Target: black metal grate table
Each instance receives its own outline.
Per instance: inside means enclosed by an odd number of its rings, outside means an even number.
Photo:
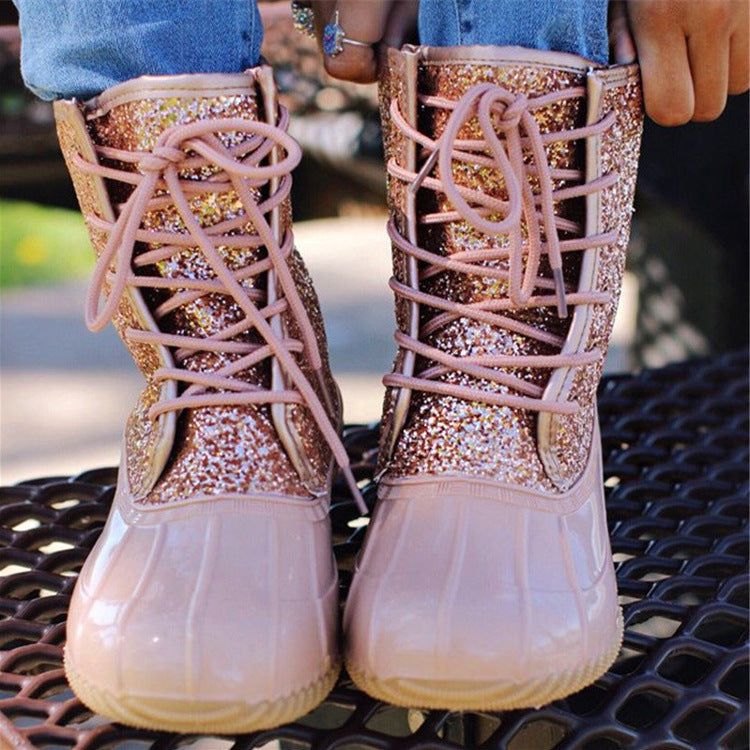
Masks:
[[[61,668],[66,609],[75,578],[106,517],[116,477],[115,469],[94,470],[72,478],[46,478],[0,489],[0,742],[13,749],[212,750],[311,748],[318,750],[435,750],[464,747],[500,750],[638,750],[742,750],[748,747],[748,364],[746,352],[604,380],[599,395],[609,522],[626,627],[623,650],[613,668],[590,688],[539,710],[486,714],[407,711],[382,704],[358,692],[344,675],[323,706],[295,724],[243,737],[186,737],[125,728],[93,715],[72,695]],[[341,573],[342,598],[346,595],[352,563],[365,531],[343,483],[337,483],[332,511],[337,557]],[[371,479],[378,436],[375,427],[349,427],[345,439],[358,479]],[[369,484],[365,495],[372,500],[375,488]]]

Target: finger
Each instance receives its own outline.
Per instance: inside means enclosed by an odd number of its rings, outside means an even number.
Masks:
[[[620,64],[627,64],[635,62],[636,58],[635,44],[630,30],[625,3],[621,0],[616,0],[609,5],[609,17],[608,21],[610,56],[613,63]]]
[[[336,5],[336,0],[313,0],[312,4],[314,16],[314,24],[315,32],[319,47],[322,51],[322,40],[324,27],[333,16]]]
[[[730,0],[731,21],[728,86],[728,93],[737,94],[747,91],[750,86],[750,51],[749,47],[750,23],[750,4],[745,0]]]
[[[637,17],[631,15],[631,26],[640,64],[646,113],[658,124],[672,126],[684,124],[692,118],[694,110],[694,92],[685,36],[673,26],[657,30],[638,23]]]
[[[729,64],[729,44],[706,34],[691,36],[688,41],[688,51],[694,91],[694,110],[692,119],[696,121],[712,121],[722,113],[726,104],[728,84]]]
[[[416,29],[418,13],[418,0],[397,0],[391,4],[391,10],[388,17],[382,41],[383,44],[390,47],[400,48],[406,42],[407,42],[412,31]]]
[[[377,80],[377,55],[376,46],[382,39],[393,0],[338,0],[335,7],[339,14],[338,22],[348,38],[372,45],[368,47],[344,43],[342,52],[334,56],[325,55],[325,66],[328,73],[336,78],[361,83],[368,83]]]
[[[748,42],[748,36],[746,25],[743,31],[735,33],[730,40],[729,64],[728,87],[728,93],[733,94],[739,94],[747,91],[750,86],[750,50]]]

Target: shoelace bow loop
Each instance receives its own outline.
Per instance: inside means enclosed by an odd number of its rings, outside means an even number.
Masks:
[[[157,380],[175,379],[188,385],[180,395],[155,405],[151,418],[167,411],[215,405],[273,403],[299,403],[307,406],[343,473],[361,512],[368,512],[349,465],[347,453],[324,406],[293,355],[303,351],[316,371],[323,367],[317,339],[287,262],[294,245],[289,229],[279,244],[265,215],[286,200],[291,188],[291,172],[301,159],[301,148],[287,132],[289,113],[281,106],[278,126],[243,118],[210,119],[170,127],[162,133],[151,152],[146,153],[96,146],[99,157],[134,165],[138,172],[122,170],[74,157],[75,164],[84,172],[135,185],[114,223],[90,216],[90,223],[108,234],[108,240],[97,261],[86,299],[86,322],[91,330],[100,330],[113,318],[127,286],[173,289],[175,295],[156,311],[157,318],[177,306],[211,292],[230,296],[245,316],[240,322],[204,339],[155,331],[127,330],[130,340],[172,347],[178,364],[189,353],[204,350],[239,354],[239,358],[211,373],[198,373],[178,368],[162,368],[154,374]],[[205,280],[137,276],[133,271],[134,255],[136,242],[164,244],[158,249],[146,251],[147,261],[167,258],[184,247],[200,249],[216,278]],[[211,227],[202,227],[189,205],[189,195],[204,192],[221,192],[235,190],[245,214]],[[233,376],[269,357],[275,357],[293,386],[282,391],[265,390]],[[267,258],[235,272],[221,259],[220,246],[265,247]],[[146,212],[174,205],[187,231],[175,233],[141,228]],[[242,282],[254,273],[274,269],[281,299],[260,309],[264,296],[245,288]],[[289,309],[299,326],[302,342],[276,335],[269,318]],[[228,340],[252,328],[265,343],[251,344]],[[225,146],[219,135],[242,132],[245,140],[237,146]],[[209,167],[211,177],[197,180],[183,177],[184,171]],[[275,183],[276,187],[260,204],[252,190]],[[265,160],[274,150],[285,155],[273,164]],[[256,235],[247,236],[247,224],[251,223]]]
[[[518,377],[491,369],[498,367],[577,367],[592,363],[602,355],[599,351],[520,357],[491,356],[467,358],[451,357],[420,340],[425,336],[459,317],[468,317],[557,346],[563,345],[563,339],[502,314],[503,310],[555,305],[561,318],[568,317],[568,305],[601,304],[609,301],[608,293],[568,291],[563,278],[563,253],[606,245],[617,239],[614,231],[588,237],[560,240],[559,231],[580,231],[576,223],[555,214],[556,202],[585,196],[613,185],[619,177],[612,172],[586,184],[579,170],[553,168],[549,165],[545,148],[550,142],[578,140],[602,133],[615,121],[611,112],[592,125],[543,134],[533,112],[543,107],[586,94],[583,86],[533,97],[514,93],[495,83],[482,83],[470,88],[457,102],[437,96],[420,96],[421,104],[452,110],[440,138],[433,140],[409,124],[399,110],[397,99],[392,100],[390,112],[397,129],[423,147],[428,155],[418,173],[409,172],[391,159],[388,166],[389,175],[407,183],[412,198],[421,187],[445,194],[454,211],[420,217],[425,224],[462,220],[475,229],[490,236],[506,236],[508,246],[498,249],[460,251],[444,257],[418,247],[400,234],[391,220],[388,231],[396,247],[422,263],[419,280],[447,271],[504,279],[508,284],[508,300],[490,300],[468,304],[441,299],[391,278],[393,292],[408,301],[443,311],[421,328],[419,340],[401,334],[396,338],[400,346],[435,364],[416,377],[393,373],[384,378],[386,385],[442,393],[461,398],[558,413],[574,413],[578,408],[576,403],[543,401],[541,390]],[[501,198],[457,184],[454,172],[454,161],[495,169],[504,184],[505,195]],[[500,394],[434,380],[451,371],[458,371],[504,385],[524,395]],[[480,138],[459,138],[459,133],[475,117]],[[553,278],[540,276],[541,260],[546,255]],[[580,180],[580,184],[555,188],[555,181]],[[505,259],[508,263],[507,270],[486,263]],[[539,294],[537,290],[553,290],[554,296]],[[437,166],[440,179],[429,176]],[[534,192],[530,177],[534,177],[538,188]]]

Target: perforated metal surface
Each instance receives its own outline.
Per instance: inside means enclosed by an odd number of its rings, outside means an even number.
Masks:
[[[115,470],[91,471],[74,478],[49,478],[0,489],[0,737],[11,748],[157,750],[189,747],[204,750],[264,748],[431,749],[465,747],[522,750],[641,748],[651,750],[741,749],[748,747],[748,588],[747,491],[748,487],[747,354],[737,354],[604,381],[599,395],[609,519],[626,624],[624,648],[614,667],[597,683],[574,696],[537,711],[463,715],[411,712],[383,705],[354,690],[344,676],[325,704],[300,722],[271,731],[239,738],[183,737],[122,728],[90,714],[69,691],[61,666],[66,609],[76,574],[102,527],[112,495]],[[357,512],[340,483],[332,512],[344,596],[352,563],[365,529],[350,526]],[[376,430],[354,426],[347,431],[346,442],[360,478],[370,478],[375,458]]]

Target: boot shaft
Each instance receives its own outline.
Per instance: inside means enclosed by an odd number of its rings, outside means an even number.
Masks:
[[[390,53],[381,93],[387,157],[400,349],[387,395],[382,448],[382,469],[397,477],[451,472],[482,476],[540,489],[562,491],[575,482],[588,458],[595,415],[595,394],[619,296],[630,224],[642,120],[638,67],[599,69],[572,55],[507,48],[408,48]]]
[[[329,372],[324,331],[314,291],[291,236],[290,172],[299,157],[298,148],[285,133],[288,116],[277,104],[270,68],[259,68],[239,74],[144,77],[116,86],[88,103],[58,102],[55,107],[60,141],[99,262],[87,305],[90,326],[98,329],[110,317],[148,382],[125,430],[125,457],[132,494],[150,503],[173,502],[196,495],[238,492],[268,492],[302,497],[324,489],[330,477],[331,451],[304,401],[271,397],[271,403],[241,401],[251,390],[287,394],[296,389],[287,370],[267,347],[267,335],[249,320],[248,305],[258,309],[277,340],[289,342],[295,366],[312,387],[328,420],[339,420],[337,393]],[[195,408],[159,410],[189,396]]]

